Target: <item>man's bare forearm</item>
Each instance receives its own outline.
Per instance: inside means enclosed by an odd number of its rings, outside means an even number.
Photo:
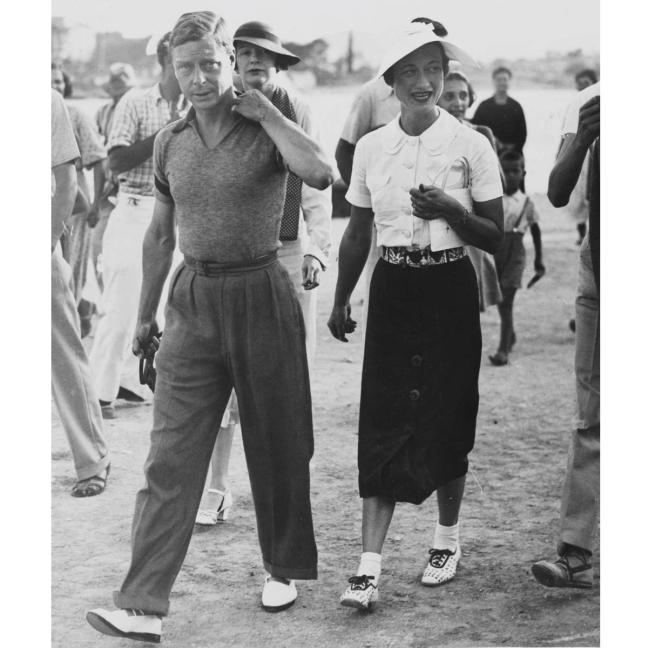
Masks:
[[[267,112],[261,124],[277,147],[289,169],[311,187],[322,190],[329,186],[333,181],[333,168],[328,162],[321,146],[318,142],[306,134],[298,125],[284,117],[278,109],[272,107]]]
[[[77,192],[77,184],[76,171],[73,163],[67,163],[53,168],[52,170],[56,186],[54,195],[51,201],[51,249],[53,250],[61,236],[65,222],[69,217],[72,212]]]
[[[564,140],[558,155],[558,158],[550,174],[547,194],[550,201],[554,207],[561,207],[567,204],[580,175],[585,158],[588,152],[588,146],[580,141],[578,137],[574,136]]]
[[[154,319],[159,305],[165,281],[171,268],[175,243],[175,233],[163,233],[152,222],[145,235],[143,246],[143,277],[138,316],[138,323],[148,322]]]
[[[138,166],[150,158],[153,153],[153,145],[157,133],[146,138],[136,142],[128,146],[119,146],[112,148],[109,154],[109,167],[112,173],[119,174],[129,171]]]
[[[338,142],[335,153],[335,157],[339,173],[343,181],[349,186],[352,173],[352,168],[355,146],[341,138]]]

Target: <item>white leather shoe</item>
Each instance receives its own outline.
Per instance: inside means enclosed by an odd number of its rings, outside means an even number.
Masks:
[[[348,581],[350,584],[340,598],[340,604],[345,606],[363,610],[370,610],[379,599],[378,590],[374,576],[370,577],[364,575],[351,577]]]
[[[285,609],[293,605],[297,597],[297,591],[293,580],[289,580],[287,584],[281,581],[273,580],[271,576],[266,576],[262,594],[262,606],[266,611],[277,612]]]
[[[160,617],[155,615],[147,615],[136,610],[117,610],[111,611],[103,609],[93,609],[86,614],[86,619],[91,626],[98,631],[107,635],[154,643],[160,643],[162,622]]]
[[[429,550],[430,557],[423,574],[421,581],[423,585],[430,586],[440,585],[453,579],[455,576],[458,564],[461,557],[461,550],[458,544],[455,551],[433,549]]]

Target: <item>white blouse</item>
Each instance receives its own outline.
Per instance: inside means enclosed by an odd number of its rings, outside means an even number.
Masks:
[[[497,158],[488,140],[481,134],[460,122],[444,110],[438,107],[440,114],[434,123],[419,136],[408,136],[399,125],[400,115],[383,127],[369,133],[360,139],[355,150],[351,182],[346,197],[351,204],[363,208],[370,208],[374,211],[378,246],[429,246],[434,251],[465,245],[444,219],[427,221],[414,216],[409,191],[421,184],[438,186],[471,211],[473,201],[482,202],[502,197],[503,192]]]

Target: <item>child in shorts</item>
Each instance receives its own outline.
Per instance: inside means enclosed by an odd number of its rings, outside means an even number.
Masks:
[[[516,340],[513,319],[513,304],[516,292],[521,287],[526,258],[523,236],[528,228],[531,232],[535,253],[534,267],[536,274],[542,276],[545,270],[542,260],[541,234],[538,222],[538,215],[532,200],[522,191],[522,183],[526,174],[524,156],[516,151],[505,151],[499,157],[505,179],[505,193],[503,197],[504,217],[504,240],[499,250],[494,256],[503,300],[498,306],[501,322],[499,348],[495,354],[489,356],[490,362],[496,366],[508,365],[508,357]]]

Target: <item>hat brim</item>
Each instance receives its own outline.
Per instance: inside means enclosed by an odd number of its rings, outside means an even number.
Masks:
[[[385,72],[404,57],[418,49],[424,45],[431,43],[439,43],[442,47],[448,59],[458,62],[468,67],[477,68],[481,67],[479,63],[471,56],[461,48],[431,33],[413,34],[406,39],[401,39],[390,48],[384,56],[379,69],[378,76],[382,76]]]
[[[106,93],[111,94],[123,91],[127,91],[135,87],[135,84],[131,82],[125,82],[119,83],[108,81],[101,86]]]
[[[235,42],[247,42],[256,45],[283,57],[288,65],[295,65],[301,61],[300,57],[295,55],[283,47],[270,40],[261,38],[251,37],[236,37],[232,40]]]

